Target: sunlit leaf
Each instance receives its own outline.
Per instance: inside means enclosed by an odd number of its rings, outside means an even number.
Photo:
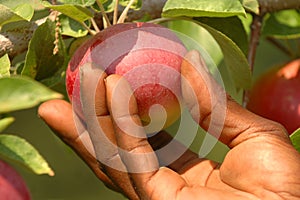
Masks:
[[[13,9],[16,14],[20,16],[24,19],[28,21],[30,21],[34,14],[34,10],[32,6],[29,4],[22,4],[20,5],[19,5],[15,8]]]
[[[177,17],[181,16],[196,17],[200,17],[204,16],[211,17],[225,17],[237,15],[246,15],[245,11],[240,1],[238,0],[224,0],[220,1],[202,0],[201,1],[197,0],[168,0],[165,5],[163,9],[163,13],[162,13],[164,17]]]
[[[292,142],[294,147],[300,152],[300,127],[299,129],[294,132],[294,133],[290,135],[290,138]]]
[[[0,78],[10,76],[10,60],[7,54],[3,55],[5,56],[0,57]]]
[[[13,123],[15,119],[13,118],[15,117],[5,117],[7,118],[0,119],[0,132],[1,132],[6,129],[9,125]]]
[[[88,32],[80,23],[65,15],[60,15],[59,20],[60,18],[61,28],[61,34],[77,38],[80,37],[82,37],[88,34]]]
[[[300,12],[296,10],[285,10],[283,11],[282,11],[270,14],[269,16],[264,23],[262,34],[265,36],[271,36],[277,38],[286,39],[290,39],[299,38],[300,36]]]
[[[16,76],[12,77],[2,78],[0,80],[0,113],[5,113],[22,109],[25,109],[33,107],[39,104],[44,101],[50,100],[51,99],[62,98],[62,95],[51,90],[47,87],[38,82],[33,80],[29,78]]]
[[[130,8],[135,9],[140,9],[142,6],[142,0],[135,0],[133,4],[132,4]],[[124,6],[125,7],[129,4],[130,0],[119,0],[120,5]]]
[[[40,1],[42,0],[0,0],[0,4],[5,5],[7,7],[11,8],[12,10],[22,4],[27,4],[29,5],[35,9],[40,10],[38,9],[42,9],[42,7]]]
[[[259,4],[257,0],[240,0],[245,9],[252,12],[256,14],[259,14]]]
[[[83,22],[87,20],[92,18],[93,16],[92,12],[87,8],[81,5],[68,4],[58,5],[53,5],[46,1],[43,1],[43,5],[48,8],[58,11],[75,20],[79,22]]]
[[[93,5],[96,1],[97,0],[58,0],[58,3],[68,4],[79,5],[85,6],[89,6]]]
[[[229,74],[237,87],[239,88],[246,89],[250,88],[251,82],[251,73],[249,65],[247,59],[243,53],[240,49],[231,39],[221,32],[211,27],[206,24],[199,22],[195,22],[197,23],[203,27],[212,35],[219,45],[223,53],[225,63],[228,69]]]
[[[0,27],[4,25],[4,24],[8,24],[9,23],[18,21],[25,20],[24,18],[17,14],[12,10],[9,8],[5,6],[0,4]]]
[[[46,161],[33,146],[24,139],[21,138],[17,136],[5,134],[1,134],[0,137],[0,154],[5,157],[20,163],[25,166],[32,170],[34,173],[39,174],[47,174],[51,176],[55,175],[54,174],[54,173]]]
[[[53,42],[57,39],[55,36],[55,23],[49,20],[47,20],[44,24],[40,25],[35,32],[29,44],[28,51],[26,56],[25,65],[22,72],[22,75],[26,75],[40,81],[44,79],[48,78],[55,74],[58,70],[64,67],[66,59],[65,53],[65,49],[63,45],[63,42],[59,36],[58,51],[54,56],[53,50],[55,46]]]

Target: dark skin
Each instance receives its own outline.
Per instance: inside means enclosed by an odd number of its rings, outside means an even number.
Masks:
[[[94,137],[95,127],[105,123],[105,136],[118,147],[132,153],[150,153],[166,144],[173,138],[163,131],[148,139],[143,129],[135,127],[129,127],[124,131],[121,127],[133,121],[138,125],[142,125],[138,115],[137,106],[128,84],[119,75],[102,76],[99,80],[95,96],[96,102],[95,107],[98,123],[94,121],[86,122],[88,132],[81,132],[76,129],[75,124],[77,120],[73,118],[72,106],[64,100],[54,100],[46,102],[39,107],[39,115],[47,124],[63,141],[74,149],[77,153],[90,167],[102,182],[110,188],[123,194],[130,199],[156,199],[160,200],[181,199],[210,199],[214,200],[221,199],[300,199],[300,154],[294,149],[284,128],[279,124],[256,115],[246,110],[228,96],[207,71],[204,63],[197,53],[193,51],[187,54],[181,68],[181,74],[188,82],[197,96],[192,96],[187,83],[182,83],[182,90],[183,98],[193,118],[203,129],[208,130],[211,119],[212,109],[217,109],[217,104],[212,106],[209,92],[211,88],[219,94],[224,93],[226,98],[224,125],[219,140],[230,148],[222,164],[209,160],[200,158],[193,152],[188,150],[178,159],[169,165],[162,167],[158,165],[167,157],[152,154],[146,157],[133,158],[115,149],[105,151],[104,158],[101,152],[106,147],[102,139]],[[97,73],[86,70],[82,73],[84,88],[94,83],[92,76]],[[106,159],[110,161],[115,161],[126,170],[121,171],[97,161],[96,157],[100,160]],[[92,151],[82,142],[91,140],[94,145]],[[92,102],[91,95],[83,101],[83,106],[88,106]],[[144,168],[153,170],[142,173],[131,173],[136,171],[140,171]],[[130,99],[128,115],[128,101],[121,99]],[[84,111],[85,117],[90,111]],[[178,143],[174,150],[182,145]],[[125,83],[117,84],[121,80]],[[214,129],[210,129],[213,135]]]

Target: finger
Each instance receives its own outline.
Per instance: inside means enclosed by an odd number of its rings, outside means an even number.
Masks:
[[[112,75],[106,78],[107,104],[113,120],[116,137],[119,148],[119,153],[122,159],[131,175],[133,182],[139,194],[142,199],[148,195],[146,191],[144,191],[145,182],[158,170],[159,166],[158,161],[154,152],[148,141],[140,119],[138,115],[137,104],[130,87],[127,81],[119,75]]]
[[[97,176],[100,180],[104,182],[106,186],[119,192],[119,190],[106,174],[102,172],[94,155],[90,153],[92,151],[85,148],[88,146],[83,144],[83,140],[85,143],[89,143],[90,139],[87,132],[79,132],[75,125],[73,118],[73,113],[71,104],[65,101],[61,100],[51,100],[44,103],[39,107],[38,112],[39,115],[52,130],[68,145],[82,158]]]
[[[105,172],[117,186],[121,188],[124,194],[131,199],[138,199],[132,186],[124,165],[118,154],[113,126],[107,109],[104,79],[106,75],[102,70],[89,64],[87,64],[81,68],[80,80],[80,84],[82,107],[82,111],[83,111],[87,129],[94,147],[97,160],[101,163],[101,166]]]
[[[278,135],[286,139],[285,131],[279,124],[265,119],[250,112],[242,107],[227,95],[225,91],[214,79],[208,71],[205,63],[197,51],[190,51],[185,57],[182,63],[181,72],[184,78],[182,82],[182,89],[183,97],[194,120],[203,128],[211,134],[218,138],[222,142],[231,148],[244,141],[259,134],[268,134],[270,133]]]

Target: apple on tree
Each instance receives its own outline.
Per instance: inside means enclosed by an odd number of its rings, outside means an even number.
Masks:
[[[297,59],[290,62],[279,67],[273,68],[269,71],[261,76],[254,84],[250,92],[247,108],[251,111],[262,116],[280,123],[286,128],[289,134],[293,133],[298,128],[300,127],[300,59]]]
[[[0,160],[0,199],[7,200],[29,200],[31,199],[29,190],[28,189],[25,182],[22,177],[18,174],[16,170],[4,161]]]
[[[172,31],[162,26],[151,23],[122,23],[107,28],[97,34],[78,48],[72,57],[69,63],[66,75],[66,82],[68,95],[73,104],[78,115],[83,118],[80,97],[80,79],[78,75],[79,68],[84,66],[87,63],[92,63],[93,66],[99,67],[108,74],[117,74],[121,75],[128,81],[134,92],[142,122],[146,125],[154,121],[158,122],[164,120],[166,123],[155,132],[170,125],[178,119],[181,113],[180,104],[181,89],[180,88],[180,68],[183,57],[186,53],[186,49],[182,43]],[[161,107],[164,108],[163,114]],[[159,107],[154,106],[159,105]],[[166,119],[161,118],[166,117]]]

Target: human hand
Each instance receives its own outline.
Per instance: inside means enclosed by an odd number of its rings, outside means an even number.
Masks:
[[[93,121],[80,122],[77,118],[73,120],[72,105],[60,100],[55,100],[44,103],[39,110],[39,114],[52,129],[83,158],[101,180],[109,187],[124,194],[131,199],[195,199],[199,198],[210,199],[300,199],[300,180],[297,175],[300,170],[300,154],[293,148],[285,131],[281,125],[258,116],[246,110],[232,100],[214,80],[207,71],[205,66],[198,54],[190,51],[183,62],[181,74],[188,81],[182,84],[183,98],[193,118],[202,128],[209,131],[230,148],[222,164],[200,158],[189,149],[177,160],[165,167],[159,166],[172,154],[184,146],[175,142],[169,154],[156,155],[155,150],[164,146],[173,139],[165,132],[161,132],[147,140],[144,130],[137,126],[133,126],[128,130],[124,131],[122,124],[129,124],[134,120],[136,124],[141,125],[137,112],[137,108],[128,84],[117,84],[122,78],[116,75],[107,77],[103,75],[100,79],[95,95],[89,95],[82,105],[87,106],[95,100],[93,98],[100,100],[95,103],[95,109],[97,116],[97,123]],[[212,113],[220,108],[219,100],[224,102],[225,110],[224,123],[220,135],[212,122]],[[97,127],[103,125],[105,135],[99,138],[92,136],[97,134]],[[94,80],[83,80],[83,86],[87,87],[98,82],[98,78]],[[85,111],[85,116],[89,116],[94,109]],[[130,99],[130,115],[128,115],[128,99]],[[78,122],[87,129],[78,129]],[[116,90],[114,94],[121,95],[117,98],[111,93]],[[225,102],[219,96],[226,96]],[[107,145],[108,140],[114,145]],[[143,156],[133,156],[137,153]],[[218,99],[213,103],[212,98]],[[92,72],[87,70],[86,75]]]

